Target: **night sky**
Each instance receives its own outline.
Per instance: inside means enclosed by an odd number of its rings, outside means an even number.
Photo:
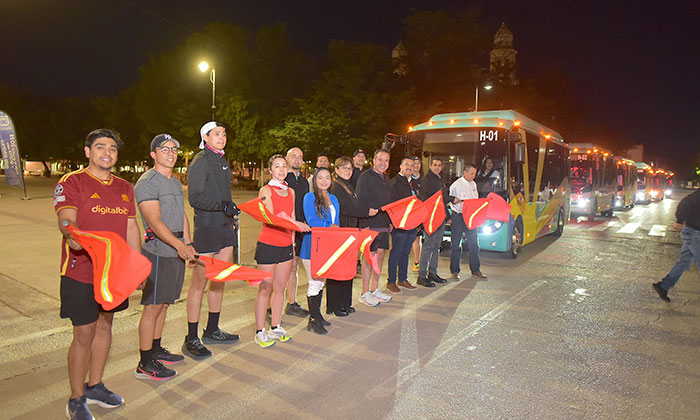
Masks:
[[[558,65],[564,68],[575,84],[574,94],[583,111],[580,117],[604,129],[627,133],[645,146],[648,160],[654,160],[661,166],[671,167],[677,160],[700,152],[697,123],[700,119],[700,8],[697,2],[647,2],[641,1],[585,2],[486,1],[462,2],[405,0],[401,1],[267,1],[207,0],[178,2],[157,0],[0,0],[0,83],[38,93],[58,96],[113,95],[139,80],[138,67],[148,62],[148,57],[171,49],[211,22],[220,21],[255,29],[284,22],[297,49],[319,56],[324,53],[330,39],[378,43],[392,48],[401,37],[402,21],[412,8],[461,12],[469,3],[481,6],[484,27],[494,33],[504,21],[514,34],[514,46],[518,53],[517,75],[520,79],[535,77],[547,66]],[[485,56],[483,66],[489,67]]]

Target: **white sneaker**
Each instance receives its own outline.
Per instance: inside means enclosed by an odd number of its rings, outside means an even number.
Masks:
[[[359,302],[371,307],[377,306],[380,302],[373,294],[372,292],[366,292],[360,295]]]
[[[281,342],[285,342],[291,340],[291,338],[283,327],[279,326],[275,327],[273,327],[267,334],[268,338],[272,340],[276,339],[280,341]]]
[[[371,292],[376,299],[381,302],[387,302],[391,301],[392,297],[388,295],[387,295],[377,288],[376,290],[375,290]]]
[[[272,346],[275,344],[274,339],[270,338],[264,328],[262,331],[256,333],[255,337],[255,341],[263,348],[267,348]]]

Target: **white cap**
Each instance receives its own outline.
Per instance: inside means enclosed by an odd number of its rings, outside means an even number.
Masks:
[[[204,149],[205,147],[205,141],[204,136],[208,134],[211,130],[218,126],[222,125],[214,121],[211,121],[206,123],[200,128],[200,132],[201,140],[199,147],[200,149]]]

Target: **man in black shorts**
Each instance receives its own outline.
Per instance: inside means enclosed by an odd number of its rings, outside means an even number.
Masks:
[[[200,130],[201,142],[199,148],[204,149],[194,157],[188,168],[188,200],[194,211],[194,247],[198,254],[206,255],[228,262],[232,260],[234,246],[238,246],[235,230],[234,218],[239,212],[230,195],[231,171],[223,150],[227,141],[225,129],[222,124],[212,121],[203,125]],[[205,267],[199,263],[194,269],[191,284],[187,294],[188,333],[182,348],[183,353],[196,360],[200,360],[211,356],[211,351],[204,346],[198,336],[198,326],[203,295],[208,282]],[[207,296],[209,312],[207,325],[202,338],[205,344],[230,344],[238,341],[240,336],[222,331],[218,325],[224,290],[224,282],[210,282]]]
[[[385,173],[389,165],[390,155],[388,151],[383,149],[379,149],[374,152],[372,167],[362,173],[358,179],[356,193],[359,201],[370,208],[379,209],[383,206],[390,203],[392,194],[389,177]],[[376,256],[378,264],[381,270],[386,250],[389,249],[391,225],[389,217],[386,212],[380,211],[375,216],[359,219],[360,228],[368,227],[380,233],[372,243],[370,249],[371,253]],[[375,306],[382,302],[388,302],[392,297],[387,295],[377,288],[380,274],[373,271],[369,263],[365,259],[362,265],[362,292],[359,301],[369,306]]]
[[[73,326],[73,337],[68,354],[68,368],[71,396],[66,408],[66,415],[71,419],[93,419],[87,404],[96,404],[106,408],[114,408],[124,403],[122,397],[106,388],[102,378],[112,339],[112,325],[114,313],[128,308],[128,299],[111,311],[105,311],[95,300],[93,280],[93,265],[89,254],[73,239],[66,227],[71,224],[82,230],[95,231],[110,231],[119,234],[134,249],[140,252],[140,232],[137,224],[132,187],[127,181],[112,175],[111,171],[117,160],[119,149],[124,145],[117,134],[107,128],[91,131],[86,137],[84,151],[89,161],[88,167],[65,175],[59,180],[54,192],[54,205],[62,235],[61,280],[60,289],[61,305],[60,314],[62,318],[70,318]],[[88,383],[84,382],[89,370]]]
[[[134,187],[135,198],[142,216],[146,237],[141,253],[152,262],[152,270],[145,285],[141,301],[143,310],[139,326],[140,361],[134,374],[137,379],[166,380],[175,376],[177,372],[164,366],[180,363],[184,360],[184,356],[171,353],[160,344],[168,307],[179,298],[183,286],[185,271],[185,261],[195,262],[195,251],[191,242],[189,223],[184,212],[184,199],[182,186],[176,177],[172,176],[172,170],[175,165],[180,145],[178,141],[167,134],[160,134],[153,138],[150,147],[150,154],[154,161],[154,167],[142,175]]]
[[[300,171],[303,163],[303,153],[301,149],[297,147],[293,147],[288,150],[286,157],[287,165],[289,169],[285,181],[295,192],[295,217],[297,221],[304,222],[303,201],[304,195],[309,192],[309,183],[303,176]],[[309,313],[296,301],[296,297],[298,282],[298,277],[297,273],[303,234],[295,231],[294,256],[289,279],[287,283],[287,303],[285,309],[285,314],[305,318]]]

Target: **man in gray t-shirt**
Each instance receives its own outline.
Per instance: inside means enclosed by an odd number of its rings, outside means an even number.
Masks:
[[[183,286],[185,270],[185,261],[195,262],[195,251],[191,240],[189,223],[184,212],[184,199],[182,185],[171,173],[177,159],[179,141],[166,134],[161,134],[152,139],[150,156],[154,159],[154,168],[143,174],[134,187],[134,196],[142,216],[146,237],[141,253],[152,262],[152,270],[145,283],[141,302],[144,306],[139,327],[139,343],[141,358],[134,375],[139,379],[164,380],[174,377],[177,372],[164,366],[184,361],[184,356],[171,353],[161,346],[161,338],[168,306],[179,298]]]

